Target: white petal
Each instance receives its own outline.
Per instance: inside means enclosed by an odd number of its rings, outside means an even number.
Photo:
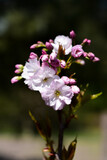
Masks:
[[[72,46],[72,44],[70,47],[65,50],[65,55],[67,55],[71,52]]]
[[[61,110],[64,106],[64,104],[61,100],[57,99],[56,102],[55,106],[53,108],[56,110]]]
[[[66,102],[64,103],[67,104],[67,105],[71,103],[71,98],[69,98],[65,96],[61,96],[59,97],[62,101]]]

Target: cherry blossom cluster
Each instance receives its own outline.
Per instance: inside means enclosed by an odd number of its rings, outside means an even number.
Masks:
[[[64,70],[71,69],[71,65],[74,63],[78,63],[79,64],[84,65],[85,63],[84,59],[88,59],[94,62],[99,61],[99,58],[94,55],[94,53],[90,52],[88,53],[83,50],[84,45],[90,45],[91,41],[92,40],[86,39],[85,38],[81,44],[73,45],[76,36],[74,31],[70,31],[70,37],[62,35],[57,36],[54,40],[54,41],[50,39],[49,41],[44,44],[43,42],[39,41],[31,46],[30,49],[33,50],[40,48],[41,48],[41,53],[39,57],[35,52],[31,52],[27,61],[24,66],[20,64],[15,65],[16,70],[15,71],[16,74],[21,74],[20,76],[16,76],[11,79],[11,83],[13,83],[17,82],[21,79],[24,78],[24,82],[27,86],[28,84],[29,89],[40,92],[41,96],[47,105],[54,108],[56,110],[61,110],[66,105],[70,105],[72,101],[73,96],[77,94],[79,94],[80,90],[78,86],[76,85],[76,81],[73,77],[73,74],[69,76],[65,75],[62,74]]]

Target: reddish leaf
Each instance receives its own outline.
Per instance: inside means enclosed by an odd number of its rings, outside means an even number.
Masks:
[[[36,119],[29,110],[29,115],[31,118],[35,123],[37,129],[41,137],[46,140],[46,135],[43,129],[39,123]]]
[[[72,141],[68,148],[67,159],[68,160],[72,160],[74,156],[77,142],[77,139],[73,140],[75,141]]]
[[[63,160],[67,160],[67,151],[65,147],[64,147],[62,151],[62,158]]]

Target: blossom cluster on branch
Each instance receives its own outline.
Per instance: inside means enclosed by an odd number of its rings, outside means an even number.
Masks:
[[[67,75],[63,75],[61,74],[62,70],[70,69],[70,68],[73,63],[77,63],[81,65],[84,65],[85,63],[84,59],[88,59],[94,62],[99,61],[99,58],[97,57],[91,52],[88,53],[83,50],[84,45],[90,45],[91,41],[92,40],[86,39],[85,38],[81,44],[79,44],[73,45],[76,36],[74,31],[70,31],[70,37],[62,35],[57,36],[54,40],[54,41],[50,39],[48,42],[44,43],[40,41],[39,41],[31,46],[30,49],[36,49],[41,47],[41,53],[40,57],[34,52],[30,53],[28,61],[26,62],[24,66],[20,64],[15,65],[16,70],[15,71],[16,74],[21,74],[20,76],[16,76],[11,79],[11,82],[14,83],[18,81],[23,78],[25,79],[24,82],[31,90],[38,91],[41,93],[41,96],[47,105],[54,108],[55,110],[59,110],[63,109],[64,106],[67,105],[71,104],[72,100],[72,98],[74,95],[79,93],[80,91],[79,87],[76,85],[76,81],[74,77],[73,78],[73,74],[68,77]]]
[[[51,138],[52,134],[52,129],[50,119],[47,119],[45,123],[45,127],[34,117],[30,111],[29,112],[30,117],[34,122],[38,131],[41,136],[46,142],[46,146],[43,150],[44,160],[73,160],[77,142],[77,137],[70,143],[67,150],[63,143],[63,137],[64,131],[68,126],[73,118],[77,118],[76,112],[78,108],[88,101],[95,98],[99,97],[102,93],[95,94],[91,95],[86,93],[86,88],[81,89],[76,85],[77,81],[75,77],[75,73],[73,72],[71,67],[74,63],[82,65],[85,65],[85,60],[89,60],[93,62],[96,62],[100,60],[94,53],[90,52],[84,52],[84,45],[90,45],[92,41],[86,38],[79,44],[75,44],[76,36],[75,32],[73,30],[70,32],[70,36],[58,35],[54,40],[50,39],[49,41],[44,43],[39,41],[35,44],[31,45],[30,49],[32,50],[27,61],[24,66],[21,64],[15,64],[15,73],[20,75],[12,78],[10,83],[15,83],[23,78],[25,83],[28,87],[30,89],[34,91],[39,91],[42,98],[48,106],[52,107],[58,114],[59,126],[58,147],[54,150],[54,142]],[[35,54],[37,49],[39,49],[39,54]],[[48,155],[45,153],[48,152]]]

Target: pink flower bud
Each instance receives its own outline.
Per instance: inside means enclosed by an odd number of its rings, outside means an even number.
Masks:
[[[90,60],[93,60],[95,57],[94,53],[90,52],[89,51],[88,55],[87,55]]]
[[[43,149],[44,152],[49,152],[51,150],[48,148],[49,147]]]
[[[66,64],[67,63],[63,60],[61,60],[60,63],[61,68],[65,68]]]
[[[54,67],[59,67],[60,65],[60,61],[58,59],[54,59],[54,60],[49,59],[48,62]]]
[[[23,78],[20,76],[16,76],[12,78],[11,81],[12,84],[17,82],[21,79]]]
[[[42,55],[44,55],[48,53],[46,51],[42,49]]]
[[[40,58],[42,61],[43,62],[48,61],[48,54],[43,54],[45,55],[41,55]]]
[[[89,45],[91,44],[91,40],[88,39],[87,42],[88,46]]]
[[[49,43],[53,43],[54,42],[51,38],[49,41]]]
[[[70,38],[75,39],[76,35],[73,29],[70,33]]]
[[[101,60],[97,57],[94,57],[93,62],[97,62]]]
[[[67,76],[62,76],[61,79],[63,80],[65,84],[69,84],[70,80]]]
[[[83,43],[87,43],[87,39],[88,40],[86,37],[83,41]]]
[[[22,69],[16,69],[15,72],[17,74],[21,73],[22,71]]]
[[[85,44],[91,45],[89,44],[91,44],[91,40],[90,40],[86,38],[85,38],[82,43]]]
[[[43,44],[43,42],[39,41],[37,41],[37,44]]]
[[[37,44],[34,44],[30,46],[30,49],[35,49],[37,46]]]
[[[83,52],[83,57],[87,57],[87,52]]]
[[[23,68],[23,65],[21,64],[16,64],[15,67],[16,68],[18,69]]]
[[[50,50],[54,49],[52,48],[54,47],[50,44],[52,43],[46,42],[45,44],[47,49]]]
[[[76,83],[76,80],[72,78],[70,79],[69,80],[69,84],[72,85]]]
[[[55,60],[57,56],[58,55],[54,52],[53,51],[50,55],[50,59],[53,60]]]
[[[29,56],[30,59],[34,59],[37,58],[37,54],[36,54],[33,52],[31,52]]]
[[[81,65],[85,65],[85,61],[81,59],[77,59],[79,60],[76,60],[76,64],[77,63]]]
[[[79,87],[75,86],[77,85],[72,85],[71,88],[73,93],[76,94],[80,93],[80,91]]]

